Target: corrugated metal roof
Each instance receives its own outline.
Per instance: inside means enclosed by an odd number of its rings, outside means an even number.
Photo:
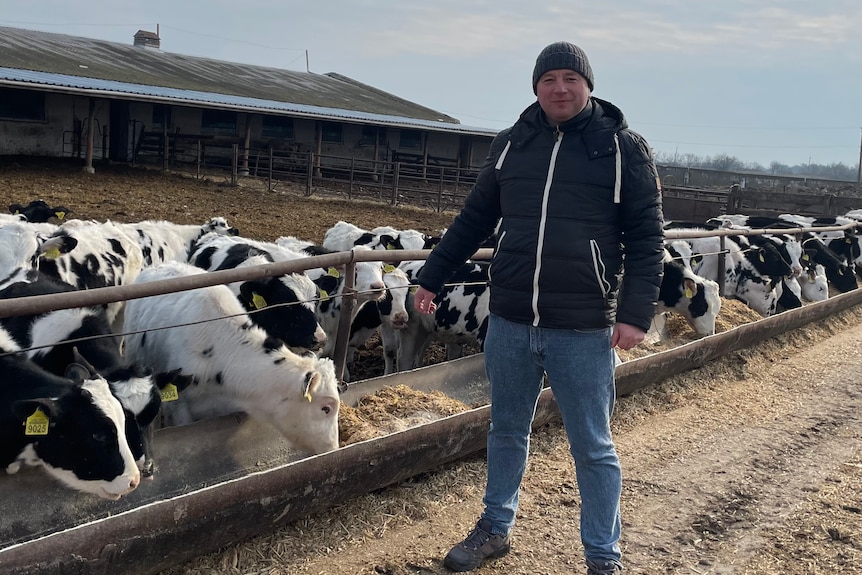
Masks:
[[[318,74],[242,64],[169,53],[155,49],[72,36],[4,27],[0,27],[0,83],[7,85],[37,84],[68,92],[96,92],[117,97],[127,97],[240,109],[408,127],[475,135],[492,136],[496,130],[461,125],[456,119],[338,74]]]

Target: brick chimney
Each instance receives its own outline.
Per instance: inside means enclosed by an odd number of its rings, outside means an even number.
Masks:
[[[143,30],[138,30],[133,37],[133,45],[146,48],[160,49],[160,40],[158,24],[157,23],[157,28],[155,33]]]

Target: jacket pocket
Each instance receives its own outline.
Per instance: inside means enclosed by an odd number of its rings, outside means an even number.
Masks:
[[[601,250],[597,242],[591,239],[590,242],[590,247],[594,273],[601,292],[604,298],[607,298],[611,288],[610,284],[606,278],[606,268],[602,258]]]

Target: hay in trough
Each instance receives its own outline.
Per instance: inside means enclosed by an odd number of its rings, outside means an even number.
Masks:
[[[361,398],[355,408],[342,403],[339,413],[339,435],[342,446],[399,431],[444,417],[469,410],[469,406],[446,395],[439,391],[424,392],[415,390],[405,385],[398,385],[384,388],[377,392]]]
[[[677,347],[705,337],[694,332],[683,316],[673,313],[669,313],[665,324],[670,339],[658,341],[650,344],[644,343],[631,350],[617,350],[620,358],[624,361],[635,359]],[[721,333],[741,325],[756,321],[762,317],[746,304],[738,300],[722,298],[721,303],[721,308],[717,317],[715,327],[716,333]]]

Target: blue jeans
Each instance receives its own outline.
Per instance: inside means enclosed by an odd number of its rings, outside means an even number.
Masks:
[[[580,530],[586,558],[595,562],[620,560],[620,500],[622,484],[621,468],[611,435],[610,421],[615,399],[614,374],[615,355],[610,344],[611,328],[585,331],[539,328],[511,322],[491,314],[484,347],[486,372],[490,382],[491,398],[491,424],[487,440],[487,480],[482,517],[491,522],[493,533],[506,535],[514,525],[519,498],[519,489],[527,463],[531,426],[545,371],[560,410],[574,461],[581,502]]]

